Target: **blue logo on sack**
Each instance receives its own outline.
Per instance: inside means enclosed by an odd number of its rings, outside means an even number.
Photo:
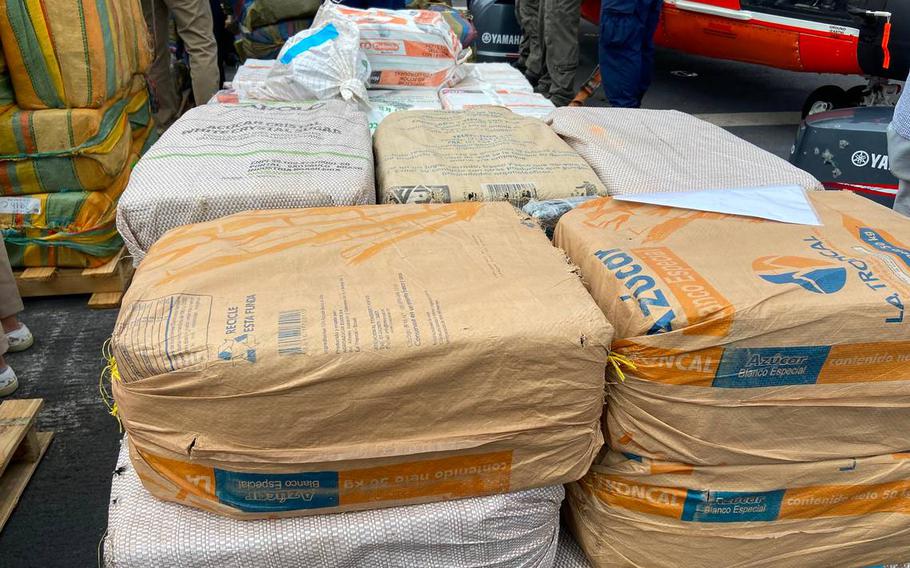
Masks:
[[[795,284],[810,292],[822,294],[832,294],[842,289],[846,282],[847,276],[846,269],[821,260],[790,256],[769,256],[756,259],[753,263],[753,268],[763,280],[776,284]]]

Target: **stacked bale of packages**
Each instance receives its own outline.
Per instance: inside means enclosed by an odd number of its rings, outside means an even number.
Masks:
[[[385,118],[376,130],[374,143],[379,200],[384,203],[430,203],[472,201],[508,201],[519,208],[532,199],[546,199],[592,195],[606,195],[606,190],[588,164],[544,123],[500,107],[480,107],[463,111],[412,111],[393,114]]]
[[[279,547],[288,565],[533,566],[551,568],[559,532],[560,484],[581,478],[601,446],[600,414],[610,326],[563,256],[532,223],[504,203],[458,203],[454,204],[365,206],[255,211],[171,230],[150,248],[128,291],[111,341],[119,375],[113,385],[136,472],[148,491],[159,498],[237,518],[301,517],[250,525],[261,538],[272,538],[278,522],[313,546]],[[134,524],[123,515],[111,531]],[[221,523],[218,530],[237,531],[236,525]]]
[[[266,59],[275,58],[288,38],[301,31],[309,28],[320,5],[320,0],[233,0],[233,17],[238,26],[238,34],[235,40],[235,47],[241,58]]]
[[[41,6],[14,1],[0,4],[0,37],[3,59],[0,65],[0,192],[7,197],[0,207],[0,224],[12,264],[16,266],[98,266],[117,253],[123,244],[115,228],[116,204],[125,187],[131,166],[154,135],[143,72],[151,61],[147,33],[138,1],[104,1],[83,6],[74,14],[69,2],[46,2]]]
[[[326,207],[375,203],[372,145],[366,115],[355,105],[339,100],[328,100],[314,104],[296,103],[270,104],[208,104],[191,109],[169,128],[137,164],[118,206],[117,225],[137,265],[149,249],[168,230],[189,224],[207,221],[248,210],[296,207]]]
[[[608,445],[587,476],[568,488],[569,516],[579,541],[596,566],[859,566],[904,561],[910,558],[910,378],[910,322],[904,310],[910,294],[910,220],[850,193],[810,192],[809,197],[823,225],[817,227],[602,199],[590,200],[564,216],[556,228],[555,241],[578,267],[594,298],[616,328],[613,352],[630,360],[623,377],[611,376],[604,425]]]

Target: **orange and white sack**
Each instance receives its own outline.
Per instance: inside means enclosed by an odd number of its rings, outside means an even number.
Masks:
[[[329,21],[347,20],[356,24],[360,34],[360,46],[370,64],[369,88],[386,89],[437,88],[452,86],[464,77],[465,71],[461,63],[468,53],[464,51],[457,36],[440,12],[422,10],[392,10],[372,9],[364,10],[326,3],[317,15],[314,27]]]

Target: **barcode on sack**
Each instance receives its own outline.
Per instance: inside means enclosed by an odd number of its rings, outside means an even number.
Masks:
[[[303,310],[280,311],[278,321],[278,352],[279,356],[305,354],[306,326],[306,321],[305,314]]]
[[[532,199],[537,199],[537,189],[535,184],[530,182],[524,182],[520,183],[503,183],[481,184],[482,189],[486,196],[486,201],[508,201],[513,205],[520,208]]]

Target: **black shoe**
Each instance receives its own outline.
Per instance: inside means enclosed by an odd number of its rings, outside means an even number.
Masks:
[[[534,88],[534,92],[542,95],[549,99],[550,96],[550,85],[545,83],[538,82]]]

